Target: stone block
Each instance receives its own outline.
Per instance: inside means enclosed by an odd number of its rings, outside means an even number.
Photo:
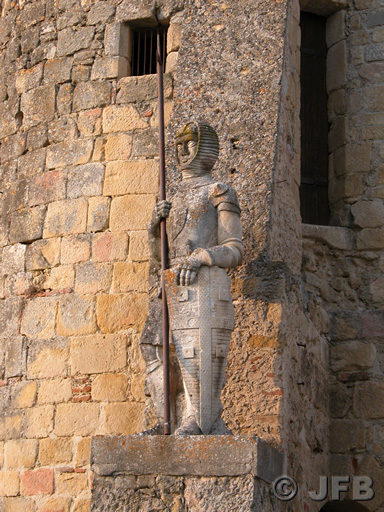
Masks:
[[[3,139],[2,144],[0,148],[0,162],[3,164],[8,161],[16,159],[23,154],[25,150],[26,140],[26,135],[23,133],[17,133],[19,134],[12,135]]]
[[[67,116],[56,119],[49,123],[48,130],[48,140],[51,145],[62,142],[67,142],[68,140],[72,140],[77,137],[77,133],[76,124],[73,118]]]
[[[104,43],[105,55],[110,56],[118,56],[125,57],[131,59],[131,31],[129,25],[124,24],[120,23],[112,23],[106,25],[105,30]]]
[[[123,78],[118,82],[118,92],[116,100],[119,104],[134,103],[139,103],[144,101],[155,100],[157,99],[157,79],[156,75],[145,75],[141,76],[131,76]],[[167,99],[171,98],[173,93],[173,85],[171,73],[164,73],[164,98]]]
[[[65,82],[71,80],[71,72],[73,63],[73,59],[69,58],[57,58],[55,59],[47,60],[45,64],[44,71],[44,83],[52,82],[57,84]]]
[[[17,471],[0,471],[0,496],[18,496],[19,492],[20,485],[19,474]]]
[[[65,290],[67,291],[73,288],[74,282],[74,278],[75,274],[74,272],[74,268],[70,267],[58,267],[53,269],[48,273],[42,287],[46,290],[51,290],[55,291],[60,290]]]
[[[89,48],[94,36],[94,27],[75,27],[78,29],[67,28],[59,31],[58,35],[57,54],[60,57],[67,55],[70,55],[80,50]]]
[[[382,112],[384,109],[384,85],[380,85],[373,87],[368,87],[364,89],[364,107],[367,111],[374,112]]]
[[[85,466],[90,464],[91,450],[91,438],[82,438],[77,442],[75,450],[75,460],[76,466]]]
[[[54,472],[52,469],[44,468],[39,468],[32,470],[24,471],[20,476],[20,491],[21,495],[25,495],[30,496],[44,494],[53,494],[54,490]]]
[[[365,60],[368,62],[383,61],[384,59],[384,43],[378,43],[374,44],[368,45],[365,48]]]
[[[155,194],[158,192],[158,182],[159,178],[158,163],[153,160],[137,160],[133,161],[118,161],[107,163],[103,190],[103,194],[107,196],[112,196],[130,194],[146,194],[150,193]]]
[[[17,19],[18,24],[24,29],[28,28],[33,25],[35,25],[42,21],[43,21],[45,12],[45,7],[43,2],[38,2],[38,1],[31,4],[26,5],[20,12]]]
[[[98,375],[94,380],[92,384],[92,400],[99,401],[106,402],[104,401],[113,402],[124,401],[127,399],[128,377],[122,374],[106,374],[102,375]]]
[[[72,374],[80,373],[81,374],[88,374],[101,373],[121,370],[127,365],[127,340],[125,335],[97,335],[78,337],[71,339],[71,370]]]
[[[164,126],[167,128],[170,122],[173,110],[174,103],[171,101],[169,101],[164,103]],[[153,128],[158,128],[159,124],[158,112],[158,108],[156,108],[154,112],[154,115],[151,116],[150,121],[150,126]]]
[[[44,226],[43,234],[44,238],[48,238],[79,233],[83,233],[86,229],[87,217],[87,201],[81,197],[77,199],[54,202],[49,204]]]
[[[28,189],[28,201],[30,206],[38,205],[60,200],[65,198],[65,182],[66,176],[64,172],[60,170],[40,174],[31,178]]]
[[[346,54],[347,50],[345,41],[339,41],[328,50],[327,61],[327,88],[328,94],[335,90],[339,89],[344,87],[346,83],[346,79],[347,63]]]
[[[8,103],[3,101],[0,107],[0,117],[2,121],[0,129],[0,139],[4,138],[15,133],[16,133],[17,127],[16,121],[14,116],[13,116]]]
[[[146,263],[119,262],[114,264],[113,274],[112,293],[123,293],[135,291],[136,292],[146,292],[148,289],[148,264]]]
[[[95,135],[100,135],[101,131],[101,118],[102,108],[94,108],[94,109],[82,112],[79,113],[78,120],[78,128],[80,133],[85,137]]]
[[[11,184],[7,184],[5,189],[2,195],[2,217],[5,217],[2,220],[2,226],[6,227],[9,222],[9,214],[13,212],[17,213],[23,210],[27,202],[27,183],[25,179],[20,179]]]
[[[130,234],[129,257],[130,261],[145,261],[149,259],[148,235],[146,231],[134,231]]]
[[[26,339],[22,336],[15,335],[5,340],[5,378],[9,378],[13,377],[20,376],[25,372],[26,364]]]
[[[141,230],[145,229],[147,224],[151,217],[156,201],[155,195],[142,194],[140,195],[130,195],[114,198],[111,204],[110,225],[111,231],[136,230]]]
[[[59,436],[88,436],[95,433],[98,429],[99,419],[99,405],[91,403],[70,403],[66,404],[58,404],[57,406],[55,430],[55,434]]]
[[[103,291],[107,291],[111,288],[112,274],[112,267],[109,265],[96,264],[92,262],[87,262],[87,263],[77,266],[76,271],[76,279],[75,292],[81,294],[96,294]]]
[[[0,310],[0,336],[4,338],[14,336],[18,331],[19,317],[22,311],[22,303],[20,298],[9,298],[1,301],[2,302]]]
[[[61,298],[59,302],[57,325],[57,334],[64,336],[91,334],[96,331],[96,321],[94,309],[94,302],[92,297],[82,297],[75,294],[71,294]]]
[[[23,125],[26,127],[30,127],[50,121],[54,118],[56,97],[55,86],[49,84],[32,89],[22,94],[20,108],[24,115],[23,120]]]
[[[38,404],[46,404],[64,402],[68,402],[72,397],[72,388],[70,379],[52,379],[50,380],[45,380],[40,382],[39,390],[38,395]]]
[[[124,133],[117,134],[110,134],[107,138],[105,146],[105,158],[107,162],[115,160],[128,160],[131,154],[132,146],[132,136]]]
[[[359,329],[361,321],[360,317],[357,313],[344,311],[346,312],[337,312],[332,316],[330,333],[333,340],[346,340],[355,339],[359,337]]]
[[[358,250],[378,250],[384,248],[384,228],[365,228],[356,234],[356,246]]]
[[[80,235],[74,236],[66,237],[62,239],[61,250],[61,264],[72,264],[81,262],[89,260],[91,252],[91,243],[89,235]]]
[[[144,324],[147,312],[147,294],[131,294],[105,295],[99,295],[97,298],[97,322],[100,329],[103,333],[112,333],[133,327],[140,331]]]
[[[63,348],[43,348],[35,353],[28,353],[27,370],[28,378],[33,378],[37,379],[58,377],[66,375],[67,371],[68,358],[69,354],[67,349]]]
[[[142,431],[143,414],[145,406],[141,403],[133,402],[119,402],[117,403],[108,403],[105,409],[105,422],[104,429],[107,434],[131,435]]]
[[[46,147],[30,151],[23,155],[18,158],[18,170],[20,177],[27,177],[29,183],[30,177],[42,172],[43,172],[45,166],[46,154]],[[46,139],[46,131],[42,136],[41,140]],[[43,143],[47,143],[47,139]],[[28,141],[29,137],[30,132],[28,134]],[[29,192],[29,187],[28,188],[28,194]],[[36,140],[34,142],[38,143]]]
[[[331,153],[346,143],[347,131],[347,118],[344,116],[337,116],[332,121],[330,130],[328,134],[328,142],[329,152]]]
[[[92,68],[91,77],[92,80],[104,79],[119,79],[128,75],[129,69],[129,62],[127,58],[119,56],[108,56],[110,57],[97,58],[94,63]]]
[[[67,190],[67,197],[70,199],[87,196],[94,196],[101,195],[102,191],[102,185],[104,177],[104,165],[100,163],[89,163],[73,168],[68,171]]]
[[[23,244],[15,244],[4,247],[3,252],[2,265],[2,269],[4,274],[12,274],[18,272],[23,271],[25,266],[24,261],[25,260],[26,246]]]
[[[370,283],[369,290],[371,294],[372,300],[374,302],[384,302],[384,278],[377,278]]]
[[[48,339],[54,336],[54,332],[57,309],[57,299],[54,297],[37,297],[27,302],[22,315],[20,332],[25,335],[33,338]]]
[[[138,129],[143,129],[148,127],[147,122],[143,120],[137,110],[131,105],[124,106],[114,105],[104,109],[103,114],[103,129],[104,133],[107,133],[123,131],[130,131]]]
[[[4,504],[5,508],[4,512],[35,512],[35,508],[34,501],[28,498],[20,497],[9,497],[4,499]]]
[[[11,215],[10,230],[9,239],[11,243],[19,243],[17,242],[29,243],[41,238],[42,238],[44,221],[47,209],[46,206],[41,205],[31,208],[25,208],[18,212],[13,212]]]
[[[34,439],[20,439],[18,440],[11,440],[6,442],[4,451],[5,461],[5,465],[7,469],[26,468],[30,468],[34,466],[36,459],[37,455],[37,451],[38,441]]]
[[[57,97],[57,110],[60,115],[66,115],[71,113],[72,105],[72,91],[73,87],[72,84],[67,83],[60,85],[58,90]]]
[[[103,107],[110,104],[111,100],[111,84],[107,81],[93,82],[87,81],[89,82],[81,82],[76,85],[73,97],[73,110],[76,111],[91,109],[98,107]]]
[[[167,37],[167,52],[169,53],[178,51],[180,46],[182,30],[182,24],[176,23],[170,23],[168,30]]]
[[[72,501],[71,498],[63,497],[53,497],[46,502],[40,507],[39,508],[39,512],[69,512],[70,510],[70,506]]]
[[[128,235],[124,232],[106,232],[94,235],[92,242],[92,260],[95,262],[105,262],[110,261],[123,260],[127,257],[128,247]]]
[[[91,512],[91,500],[89,499],[84,499],[80,498],[75,500],[74,505],[73,512]]]
[[[41,63],[29,69],[23,69],[18,72],[16,76],[16,90],[19,95],[29,90],[40,86],[42,80],[44,65],[45,64]]]
[[[37,392],[37,383],[34,381],[26,382],[21,382],[16,385],[15,393],[15,397],[13,401],[16,408],[21,409],[28,407],[32,407],[35,404]]]
[[[60,263],[60,257],[61,243],[60,239],[51,239],[49,240],[39,240],[29,245],[28,244],[26,255],[26,266],[27,270],[40,270],[53,267]]]
[[[22,416],[18,414],[14,414],[12,415],[0,418],[0,439],[4,440],[15,439],[19,439],[22,434]]]
[[[332,15],[327,18],[326,33],[326,40],[328,48],[345,38],[345,11],[341,10]]]
[[[351,210],[353,217],[354,223],[358,226],[362,228],[373,228],[383,226],[384,222],[384,205],[379,201],[359,201],[351,206]]]
[[[86,22],[86,16],[84,12],[80,9],[76,8],[77,7],[76,3],[71,0],[67,2],[63,2],[65,3],[64,9],[60,6],[60,10],[66,10],[66,11],[58,17],[57,22],[57,26],[58,30],[62,30],[65,28],[73,26],[82,25]]]
[[[330,429],[330,451],[333,453],[345,453],[354,450],[364,449],[366,445],[366,430],[360,420],[338,419],[331,420]]]
[[[57,437],[53,439],[49,438],[41,439],[39,442],[39,447],[38,460],[41,465],[54,465],[71,462],[72,458],[72,439],[67,437]]]
[[[90,197],[88,203],[87,232],[92,232],[103,231],[108,228],[109,218],[110,198],[104,197]]]
[[[150,129],[137,132],[134,135],[132,149],[132,157],[137,157],[154,158],[158,156],[158,129]]]
[[[178,52],[172,52],[167,56],[166,65],[166,73],[167,73],[171,74],[176,72],[177,68],[178,54]]]
[[[383,311],[379,310],[375,311],[370,311],[368,310],[363,313],[362,322],[362,337],[366,339],[383,337],[384,333],[384,315]]]
[[[35,406],[25,411],[24,422],[24,433],[27,438],[42,438],[46,437],[51,433],[53,429],[54,407],[51,405],[45,405],[41,406]]]
[[[374,344],[370,343],[364,343],[356,341],[347,343],[339,344],[331,348],[331,352],[330,357],[332,370],[335,372],[344,371],[361,371],[372,367],[376,357],[376,349]]]
[[[71,472],[69,473],[63,473],[58,476],[56,484],[57,492],[61,494],[68,494],[72,496],[78,496],[82,491],[86,491],[88,488],[88,476],[84,473],[79,473]]]
[[[105,24],[111,16],[113,16],[115,9],[113,5],[106,1],[100,1],[94,5],[90,10],[87,16],[87,20],[89,25],[95,25],[100,22]]]
[[[73,141],[68,141],[51,146],[48,148],[46,166],[51,169],[69,166],[85,164],[90,160],[93,148],[93,141],[89,139],[84,140],[81,139]]]
[[[355,416],[366,420],[381,419],[384,417],[384,382],[367,381],[365,382],[356,382],[353,399],[353,411]]]

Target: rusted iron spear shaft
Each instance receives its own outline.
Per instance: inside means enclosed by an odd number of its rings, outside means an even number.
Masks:
[[[168,436],[171,432],[170,425],[170,395],[169,372],[169,323],[164,276],[164,273],[168,266],[168,253],[166,229],[166,219],[162,219],[160,224],[161,244],[162,289],[162,301],[163,341],[163,373],[164,405],[164,434]],[[160,30],[157,31],[157,68],[158,90],[158,107],[159,129],[160,185],[160,200],[166,200],[165,170],[165,154],[164,131],[164,109],[163,86],[163,60],[161,52]]]

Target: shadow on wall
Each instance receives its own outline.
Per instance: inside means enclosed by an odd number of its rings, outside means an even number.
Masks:
[[[325,505],[321,508],[320,512],[369,512],[369,509],[362,505],[354,501],[349,500],[345,500],[341,502],[330,502]]]

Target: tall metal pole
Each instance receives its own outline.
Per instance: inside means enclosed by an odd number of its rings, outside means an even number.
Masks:
[[[162,219],[160,224],[161,242],[162,291],[162,310],[163,332],[163,361],[164,417],[164,434],[169,436],[171,432],[170,417],[170,395],[169,372],[169,323],[164,276],[164,273],[168,266],[168,253],[166,229],[166,219]],[[159,145],[160,167],[160,200],[166,200],[165,165],[164,121],[164,108],[163,85],[163,61],[161,49],[160,30],[157,31],[157,67],[158,89],[158,107],[159,129]]]

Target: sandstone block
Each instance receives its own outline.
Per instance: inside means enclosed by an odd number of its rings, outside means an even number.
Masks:
[[[117,331],[134,327],[139,330],[143,327],[147,312],[147,294],[119,294],[117,295],[99,295],[97,298],[97,323],[103,333],[113,333]]]
[[[25,372],[26,362],[26,341],[24,337],[15,335],[8,338],[5,342],[5,378],[20,376]]]
[[[136,230],[141,230],[145,229],[147,224],[151,217],[156,201],[156,196],[148,194],[135,195],[131,194],[126,196],[113,198],[111,205],[110,224],[111,231]]]
[[[42,21],[42,19],[44,16],[44,4],[41,2],[34,2],[34,3],[26,5],[20,13],[18,17],[18,21],[23,28],[23,30]]]
[[[21,408],[31,407],[35,404],[37,392],[37,383],[34,381],[28,382],[24,382],[18,383],[17,387],[16,387],[14,403],[16,408],[23,409]]]
[[[71,72],[73,61],[73,59],[69,58],[57,58],[55,59],[47,60],[45,64],[44,71],[44,83],[52,82],[57,84],[65,82],[71,80]]]
[[[61,264],[72,264],[81,262],[89,260],[91,247],[89,235],[80,235],[74,236],[66,237],[62,239],[61,254]]]
[[[327,87],[328,93],[341,88],[345,86],[346,80],[346,73],[347,63],[346,54],[347,50],[345,41],[339,41],[328,50],[327,63]]]
[[[124,232],[104,232],[94,236],[92,242],[92,260],[95,262],[102,262],[119,260],[123,260],[126,258],[128,250],[128,235]]]
[[[40,438],[47,437],[53,429],[54,407],[51,405],[44,405],[42,406],[36,406],[26,410],[24,420],[24,433],[27,438]]]
[[[122,293],[134,291],[139,292],[146,292],[148,289],[148,263],[143,263],[119,262],[114,265],[113,275],[112,292],[117,293],[122,292]]]
[[[101,118],[102,108],[95,108],[84,112],[80,112],[78,118],[78,128],[80,133],[85,137],[95,135],[100,135],[101,131]]]
[[[59,57],[72,54],[82,49],[88,49],[92,41],[94,33],[94,27],[78,27],[76,31],[71,28],[67,28],[58,32],[58,38],[57,53]]]
[[[35,126],[40,123],[51,121],[54,117],[55,109],[56,94],[54,85],[44,85],[30,90],[22,94],[20,108],[24,115],[23,120],[23,124],[27,127]]]
[[[167,56],[166,65],[166,72],[170,74],[175,73],[177,69],[178,52],[172,52]]]
[[[38,395],[38,404],[47,404],[52,403],[65,402],[69,401],[72,397],[72,390],[71,383],[70,379],[53,379],[49,380],[45,380],[40,382],[39,390]]]
[[[37,297],[32,300],[28,301],[23,312],[21,323],[21,333],[33,338],[48,339],[54,336],[54,331],[57,309],[57,299],[53,297]]]
[[[107,434],[123,434],[130,435],[142,431],[142,420],[145,404],[132,402],[120,402],[118,403],[111,403],[106,406],[105,413],[105,424],[104,428]]]
[[[45,280],[42,287],[46,290],[68,290],[73,288],[74,282],[75,273],[73,267],[65,267],[61,266],[56,268],[51,269]]]
[[[373,250],[382,249],[384,246],[384,228],[365,228],[356,234],[356,245],[358,250]]]
[[[8,246],[3,248],[2,269],[5,274],[12,274],[16,272],[24,271],[24,262],[26,250],[26,246],[23,244],[16,244]]]
[[[54,267],[60,263],[61,240],[56,238],[55,239],[43,240],[39,240],[29,245],[28,244],[26,255],[26,266],[27,270],[39,270],[47,268]]]
[[[119,81],[118,86],[119,90],[116,101],[123,104],[139,102],[157,99],[157,79],[156,75],[145,75],[141,76],[131,76],[123,78]],[[173,89],[172,76],[168,73],[164,73],[164,98],[168,99],[168,98],[172,97]]]
[[[65,83],[60,86],[57,95],[57,110],[59,114],[64,115],[71,113],[72,105],[72,91],[73,87],[71,84]]]
[[[73,9],[75,3],[71,1],[61,0],[59,9],[67,11],[58,17],[57,21],[57,25],[58,31],[68,27],[79,25],[83,25],[86,19],[85,13],[80,9]]]
[[[106,1],[102,1],[97,3],[93,6],[88,14],[87,19],[89,25],[94,25],[101,22],[104,23],[114,14],[115,10],[114,6]]]
[[[76,466],[85,466],[90,464],[91,452],[91,438],[83,438],[76,444],[75,455],[75,460]]]
[[[14,336],[18,330],[19,316],[22,310],[22,303],[19,298],[10,298],[0,301],[2,302],[0,310],[0,335],[3,337]]]
[[[2,145],[0,148],[0,162],[3,164],[11,160],[15,160],[23,154],[25,150],[26,140],[26,135],[23,133],[19,133],[7,137],[2,141]]]
[[[10,497],[8,498],[4,498],[4,502],[5,510],[4,512],[35,512],[35,508],[34,501],[28,498],[14,497]]]
[[[11,112],[9,105],[4,101],[0,106],[0,117],[2,121],[0,129],[0,139],[4,138],[15,133],[17,129],[16,121],[14,117]]]
[[[5,440],[14,439],[18,439],[21,437],[22,427],[22,416],[17,414],[0,418],[0,439]]]
[[[91,197],[88,202],[88,210],[87,227],[87,231],[92,232],[103,231],[108,227],[109,219],[109,215],[110,199],[105,197]]]
[[[132,136],[124,133],[120,133],[118,134],[110,134],[107,138],[105,146],[105,155],[106,161],[121,160],[126,160],[130,157],[131,153],[132,145]]]
[[[87,196],[101,195],[102,189],[102,184],[104,176],[104,165],[100,163],[90,163],[73,168],[68,171],[67,192],[67,197],[70,199]]]
[[[104,79],[113,79],[111,78],[119,79],[127,75],[129,70],[129,62],[127,58],[119,56],[110,56],[103,58],[97,58],[94,63],[92,68],[91,77],[92,80]]]
[[[378,86],[365,88],[364,93],[364,106],[366,110],[373,112],[382,112],[384,109],[384,85],[380,85]]]
[[[148,236],[147,231],[135,231],[130,234],[129,257],[130,261],[145,261],[149,259]]]
[[[77,135],[76,124],[73,118],[68,116],[64,116],[58,119],[55,119],[49,123],[48,130],[48,137],[50,145],[54,144],[64,142],[75,139]]]
[[[20,476],[20,494],[29,496],[44,494],[52,494],[54,490],[54,472],[52,469],[40,468],[39,469],[24,471]]]
[[[372,367],[376,357],[376,350],[375,345],[371,343],[367,344],[355,341],[354,342],[339,344],[331,348],[331,364],[332,370],[336,372],[341,371],[361,371]]]
[[[95,264],[90,262],[77,266],[76,273],[76,280],[75,291],[80,294],[96,294],[102,291],[107,291],[110,289],[112,278],[112,267],[109,265],[105,265]]]
[[[71,234],[82,233],[86,230],[87,214],[87,201],[82,198],[76,199],[49,203],[43,231],[44,238],[48,238]]]
[[[17,242],[29,243],[42,237],[44,220],[46,213],[46,206],[37,206],[33,208],[25,208],[19,212],[15,212],[11,214],[10,232],[9,237],[11,243],[19,243]]]
[[[91,512],[91,500],[89,499],[79,499],[75,500],[73,512]]]
[[[39,440],[39,452],[38,457],[40,465],[54,465],[62,463],[67,463],[71,462],[72,458],[72,439],[65,437],[58,437],[54,439],[48,438]]]
[[[362,426],[361,421],[344,419],[335,419],[331,421],[330,430],[330,450],[334,453],[345,453],[352,450],[361,449],[365,448],[366,438],[366,429]]]
[[[59,436],[70,436],[75,435],[88,436],[95,433],[98,429],[99,415],[99,405],[91,403],[69,403],[67,404],[58,404],[57,406],[55,432]]]
[[[362,322],[362,337],[367,339],[372,338],[379,338],[383,336],[384,330],[384,313],[380,309],[376,311],[367,311],[363,313]]]
[[[0,471],[0,496],[17,496],[19,493],[19,488],[20,484],[19,477],[19,473],[16,471]]]
[[[29,90],[40,86],[43,74],[44,65],[41,63],[29,69],[23,69],[18,72],[16,78],[16,90],[19,95]]]
[[[174,104],[172,101],[169,101],[164,103],[164,126],[167,128],[170,122]],[[156,108],[153,116],[151,116],[150,121],[150,126],[156,129],[159,125],[158,113],[158,109]],[[171,54],[170,56],[174,55],[175,54]]]
[[[75,294],[70,294],[60,299],[59,304],[57,324],[57,334],[60,335],[67,336],[87,334],[93,334],[96,330],[96,321],[94,309],[94,302],[92,297],[81,297]]]
[[[70,512],[71,498],[61,497],[55,497],[51,499],[50,499],[46,502],[40,507],[39,508],[39,512]]]
[[[89,139],[80,139],[73,141],[67,141],[48,147],[46,166],[47,165],[48,169],[84,164],[90,160],[93,148],[93,141]]]
[[[45,348],[34,354],[28,354],[28,360],[27,364],[28,376],[30,378],[51,378],[61,376],[65,376],[67,371],[67,363],[69,354],[67,349],[63,348]]]
[[[17,440],[11,440],[7,442],[6,441],[4,453],[5,457],[5,464],[8,469],[14,469],[23,467],[26,468],[30,468],[34,466],[36,460],[37,454],[37,447],[38,441],[34,439],[21,439]]]
[[[132,57],[131,56],[131,31],[129,26],[125,24],[119,23],[112,23],[106,25],[105,30],[104,43],[105,55],[110,56],[120,56],[128,58]]]
[[[182,25],[177,23],[170,23],[167,35],[167,52],[169,53],[174,52],[179,50],[181,38],[182,29]]]
[[[76,111],[91,109],[98,107],[103,107],[110,104],[111,100],[111,84],[106,81],[101,81],[99,82],[81,82],[76,85],[73,97],[73,110]]]
[[[132,152],[132,156],[140,158],[144,157],[147,158],[154,158],[158,156],[158,129],[151,128],[153,129],[143,130],[134,133]]]
[[[379,201],[359,201],[351,206],[351,211],[356,225],[362,228],[373,228],[382,226],[384,223],[384,205]]]
[[[28,183],[31,176],[34,176],[39,173],[43,172],[45,166],[46,154],[46,148],[45,147],[30,151],[23,155],[18,158],[18,171],[20,175],[24,177],[28,177]],[[46,142],[46,131],[44,136],[41,133],[41,140],[44,145]],[[37,141],[37,134],[36,137],[33,141],[34,144],[41,143]],[[28,131],[28,140],[30,140],[31,131]],[[28,188],[28,197],[29,199],[30,186]],[[37,130],[40,127],[36,127]]]
[[[145,402],[145,375],[141,374],[134,374],[132,375],[131,376],[131,388],[130,390],[132,395],[137,402]]]
[[[66,494],[70,494],[71,496],[75,496],[79,495],[82,491],[86,491],[88,488],[88,476],[84,473],[76,473],[73,472],[69,473],[63,473],[58,476],[56,484],[58,493]]]
[[[375,302],[384,302],[384,278],[377,278],[370,284],[369,289],[372,297],[372,301]]]
[[[345,340],[358,338],[359,334],[359,326],[361,321],[358,315],[353,312],[340,312],[333,315],[331,323],[331,333],[332,339],[337,340]]]
[[[367,381],[365,382],[359,382],[355,384],[355,387],[353,399],[353,412],[357,418],[363,418],[367,420],[372,419],[380,419],[384,417],[384,382]]]
[[[138,160],[134,161],[119,161],[107,163],[106,172],[103,190],[103,195],[112,196],[130,194],[146,194],[150,193],[155,194],[158,192],[158,162],[151,160]]]
[[[140,116],[140,115],[132,105],[122,106],[115,105],[105,108],[103,112],[103,129],[104,133],[124,131],[131,131],[133,130],[147,128],[147,123]]]
[[[72,338],[71,343],[71,373],[89,374],[115,371],[120,370],[126,366],[127,360],[127,343],[126,336],[122,335],[96,335]]]
[[[92,399],[98,401],[107,401],[112,402],[125,401],[127,397],[128,378],[126,375],[118,374],[106,374],[104,375],[98,375],[93,382],[92,387]]]
[[[65,198],[65,175],[62,171],[58,170],[37,175],[31,179],[28,190],[28,201],[30,206],[38,205],[60,200]]]

